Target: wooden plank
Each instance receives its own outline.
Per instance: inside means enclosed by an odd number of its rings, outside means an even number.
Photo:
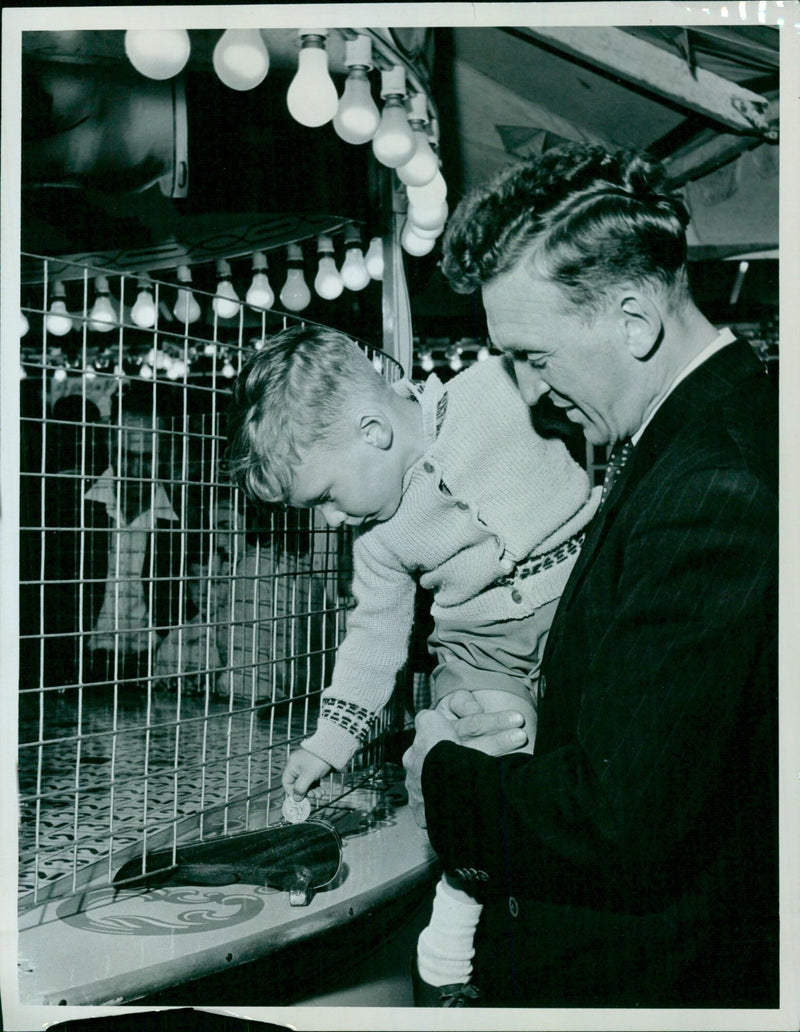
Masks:
[[[562,52],[630,82],[679,106],[699,113],[740,133],[757,134],[770,139],[777,138],[777,130],[769,124],[767,116],[768,100],[730,81],[699,68],[692,73],[684,60],[616,28],[606,27],[579,28],[526,27],[525,34]]]
[[[730,133],[718,134],[709,132],[664,159],[662,163],[667,171],[667,185],[669,189],[674,189],[713,172],[734,160],[747,150],[759,145],[760,141]]]
[[[707,129],[664,159],[663,164],[667,171],[667,183],[671,190],[710,173],[733,161],[743,153],[760,145],[763,141],[758,138],[729,133],[720,134]],[[777,119],[778,111],[778,100],[774,99],[769,102],[768,117]]]

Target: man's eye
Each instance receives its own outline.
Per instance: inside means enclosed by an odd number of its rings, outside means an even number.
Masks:
[[[535,369],[544,369],[546,364],[546,359],[523,350],[514,351],[514,361],[528,366]]]

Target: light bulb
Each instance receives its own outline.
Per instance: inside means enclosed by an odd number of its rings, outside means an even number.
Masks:
[[[54,381],[59,382],[65,381],[68,377],[68,373],[64,367],[59,367],[54,370],[53,377]]]
[[[192,281],[191,272],[188,266],[179,266],[177,270],[177,278],[180,284],[186,284],[178,288],[177,297],[173,312],[175,318],[185,326],[198,320],[201,315],[201,308],[188,284]]]
[[[426,128],[427,120],[427,102],[424,94],[418,93],[411,97],[411,111],[409,115],[409,122],[416,140],[416,148],[410,160],[396,169],[398,177],[404,184],[420,187],[430,182],[439,170],[438,157],[431,148]]]
[[[460,354],[456,352],[450,358],[448,363],[451,369],[456,372],[462,368],[463,362]]]
[[[219,318],[228,319],[235,318],[239,311],[240,305],[239,299],[231,280],[231,269],[229,263],[221,259],[217,264],[217,271],[219,278],[215,296],[212,302],[213,309]]]
[[[141,328],[149,328],[155,326],[157,312],[154,297],[148,286],[149,280],[144,278],[140,283],[140,287],[137,298],[131,309],[131,318],[135,325]]]
[[[423,371],[429,372],[434,369],[434,361],[430,351],[422,351],[420,358],[420,364]]]
[[[352,144],[363,144],[372,139],[377,131],[380,121],[380,112],[372,97],[368,72],[372,68],[371,49],[371,41],[368,36],[358,35],[353,39],[345,42],[345,63],[348,68],[347,80],[333,120],[333,127],[338,136],[346,142]]]
[[[413,256],[423,256],[431,252],[435,245],[436,237],[423,237],[419,236],[415,233],[413,225],[407,222],[401,234],[401,246],[407,253]]]
[[[438,158],[430,146],[429,139],[424,127],[420,124],[420,128],[412,127],[417,142],[415,151],[410,160],[396,170],[399,179],[405,184],[420,187],[424,186],[432,180],[438,171]]]
[[[274,293],[271,287],[266,273],[262,271],[255,271],[251,283],[246,295],[246,301],[251,307],[263,309],[270,309],[274,303]]]
[[[56,281],[53,285],[51,293],[51,303],[49,311],[44,320],[46,332],[54,336],[65,336],[72,328],[72,321],[67,312],[65,300],[65,289],[63,283]]]
[[[188,371],[188,365],[181,359],[176,358],[172,362],[166,373],[168,379],[175,381],[184,378]]]
[[[230,359],[226,359],[221,371],[221,375],[227,379],[231,379],[235,377],[236,371]]]
[[[338,110],[339,98],[335,86],[329,74],[327,53],[325,49],[325,38],[327,30],[303,30],[301,34],[301,47],[298,58],[298,68],[287,93],[287,105],[290,113],[297,122],[307,127],[318,127],[330,121]]]
[[[370,281],[371,278],[367,269],[361,245],[360,233],[357,227],[350,225],[345,229],[345,258],[340,271],[342,282],[349,290],[356,291],[364,289]]]
[[[72,328],[72,321],[67,312],[65,300],[56,298],[52,302],[48,313],[44,320],[46,329],[48,333],[54,336],[62,336],[68,333]]]
[[[171,356],[157,348],[151,348],[145,357],[144,361],[148,363],[153,369],[160,370],[164,370],[168,369],[171,363]]]
[[[288,265],[286,281],[280,293],[280,299],[284,307],[292,311],[301,311],[310,303],[311,293],[305,281],[303,273],[303,265],[302,250],[298,244],[290,244],[287,248],[287,261]]]
[[[109,332],[117,322],[117,316],[110,302],[108,282],[105,276],[97,276],[94,281],[96,297],[94,304],[89,314],[89,329],[98,332]]]
[[[140,368],[140,377],[143,379],[149,380],[153,379],[154,374],[152,368],[145,362],[143,362]]]
[[[29,321],[27,317],[23,311],[20,312],[19,334],[20,338],[24,337],[29,331]]]
[[[416,209],[430,208],[441,204],[446,200],[447,192],[447,185],[440,171],[438,171],[432,180],[423,186],[406,186],[409,204]]]
[[[246,295],[246,301],[251,307],[269,310],[274,303],[274,293],[269,282],[266,271],[267,267],[266,257],[261,251],[253,254],[253,277]]]
[[[335,265],[333,244],[331,238],[326,235],[319,235],[317,247],[319,257],[318,270],[314,282],[314,288],[320,297],[327,300],[333,300],[339,297],[344,290],[342,279]]]
[[[489,349],[486,345],[482,345],[479,349],[477,353],[477,361],[485,361],[490,357],[490,353]]]
[[[420,229],[431,229],[443,227],[446,221],[449,210],[446,201],[440,203],[423,207],[418,204],[409,204],[407,212],[408,220],[416,227]]]
[[[178,30],[126,30],[124,44],[126,54],[132,65],[142,74],[152,79],[163,80],[177,75],[187,63],[191,47],[187,30]]]
[[[384,266],[383,243],[381,237],[374,237],[371,240],[365,256],[365,265],[370,276],[373,280],[382,281],[384,272]]]
[[[213,65],[219,79],[230,88],[241,91],[253,89],[261,83],[266,76],[269,68],[269,55],[260,31],[256,29],[227,29],[214,46]]]
[[[377,160],[388,167],[395,168],[408,162],[414,154],[417,142],[408,120],[405,104],[405,73],[402,66],[395,66],[382,72],[382,82],[381,95],[385,100],[378,129],[372,141],[373,151]]]

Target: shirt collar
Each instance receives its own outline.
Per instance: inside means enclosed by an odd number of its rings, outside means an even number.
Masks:
[[[733,342],[736,338],[730,328],[726,327],[719,331],[718,335],[704,348],[684,367],[673,381],[665,394],[636,433],[632,435],[631,439],[634,445],[638,443],[640,438],[660,407],[678,385],[696,369],[718,351]]]
[[[98,502],[105,505],[109,514],[113,517],[117,514],[118,502],[117,492],[118,486],[114,473],[113,467],[109,466],[87,490],[84,496],[86,500]],[[162,484],[156,483],[152,506],[150,510],[156,519],[161,519],[169,521],[178,521],[178,517],[173,508]]]

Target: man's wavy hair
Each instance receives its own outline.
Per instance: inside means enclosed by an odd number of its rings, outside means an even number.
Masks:
[[[296,468],[315,444],[335,444],[357,399],[390,389],[358,344],[343,333],[317,326],[296,326],[274,335],[246,361],[234,384],[226,416],[228,445],[222,462],[223,473],[253,501],[284,504],[290,500]]]
[[[520,259],[530,262],[531,272],[559,286],[572,306],[590,316],[602,308],[611,288],[623,282],[667,288],[677,302],[688,298],[686,227],[690,216],[680,199],[663,191],[664,171],[660,165],[630,151],[609,152],[599,146],[575,144],[553,148],[535,160],[515,164],[462,200],[449,223],[443,242],[443,271],[455,291],[468,294],[514,267]]]

